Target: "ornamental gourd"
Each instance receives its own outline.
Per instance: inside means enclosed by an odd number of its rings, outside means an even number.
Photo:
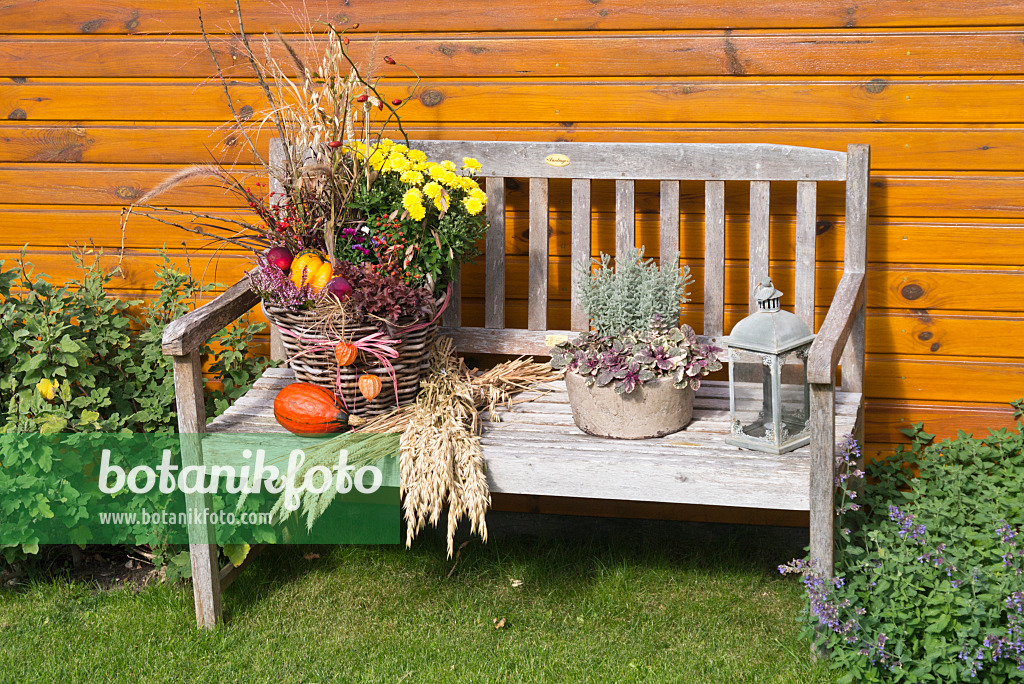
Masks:
[[[368,401],[372,401],[380,394],[382,387],[382,382],[379,376],[369,374],[363,374],[358,379],[358,387],[361,393]]]
[[[274,416],[280,424],[292,433],[300,435],[314,435],[341,432],[362,422],[358,417],[351,417],[338,403],[334,393],[323,387],[307,383],[292,383],[281,390],[276,397],[274,403]]]

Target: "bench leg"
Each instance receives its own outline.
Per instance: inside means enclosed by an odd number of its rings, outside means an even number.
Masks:
[[[188,530],[197,626],[212,630],[222,620],[218,549],[213,526],[205,514],[212,506],[211,495],[197,492],[186,495],[186,510],[188,514]],[[182,466],[203,465],[203,459],[201,438],[206,428],[200,353],[196,351],[184,356],[174,356],[173,362],[176,404],[178,416]]]
[[[834,567],[834,552],[835,440],[835,419],[834,386],[826,384],[811,384],[811,456],[810,493],[810,557],[819,571],[828,578],[832,578]]]

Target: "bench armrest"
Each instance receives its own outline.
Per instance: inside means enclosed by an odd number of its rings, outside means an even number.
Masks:
[[[810,349],[807,368],[807,379],[810,384],[834,384],[835,370],[854,324],[857,314],[864,305],[866,294],[866,279],[864,273],[846,273],[842,277],[824,322]]]
[[[165,328],[162,340],[162,350],[164,355],[175,356],[185,356],[201,348],[212,336],[248,311],[259,302],[259,297],[252,290],[247,276],[212,301],[169,323]]]

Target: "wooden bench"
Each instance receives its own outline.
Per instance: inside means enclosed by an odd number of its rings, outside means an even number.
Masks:
[[[727,384],[707,381],[697,395],[693,422],[686,430],[663,438],[629,442],[590,437],[574,427],[563,383],[551,383],[548,393],[534,393],[535,400],[501,411],[501,422],[485,423],[482,439],[491,491],[499,493],[810,511],[811,557],[827,574],[833,566],[834,456],[842,437],[862,431],[862,392],[865,340],[865,276],[869,147],[851,144],[847,152],[762,144],[665,144],[418,141],[412,144],[434,159],[476,158],[482,163],[488,197],[484,327],[462,327],[458,295],[445,313],[442,333],[452,336],[462,354],[547,354],[553,341],[587,328],[574,272],[569,320],[549,321],[549,179],[571,179],[573,264],[592,254],[591,181],[615,179],[615,243],[618,253],[635,243],[635,180],[660,180],[660,253],[680,250],[680,181],[703,181],[705,194],[703,338],[721,341],[724,335],[725,243],[725,182],[749,182],[749,286],[769,274],[770,182],[796,181],[796,253],[777,257],[795,261],[794,311],[814,329],[817,182],[846,182],[846,206],[843,274],[807,359],[811,390],[811,444],[781,456],[737,449],[724,443],[729,430]],[[199,349],[206,340],[259,302],[244,280],[208,304],[169,324],[164,335],[163,353],[173,356],[180,433],[283,431],[273,418],[272,403],[277,391],[292,380],[291,370],[272,368],[227,412],[207,425],[203,405]],[[527,330],[506,327],[505,191],[508,178],[529,179],[529,270]],[[239,569],[217,567],[217,548],[202,529],[190,537],[198,625],[212,628],[221,618],[220,593]],[[202,459],[201,447],[192,440],[182,459]],[[272,357],[282,359],[280,340],[272,334]],[[837,391],[835,379],[842,358],[842,391]]]

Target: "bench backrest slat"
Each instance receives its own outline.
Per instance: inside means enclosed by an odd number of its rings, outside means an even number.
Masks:
[[[680,186],[678,181],[662,181],[660,185],[660,255],[678,254],[680,250],[680,210],[679,206],[680,192]]]
[[[703,334],[708,337],[720,337],[724,335],[724,296],[725,274],[724,262],[725,246],[725,181],[706,181],[705,186],[705,272],[704,295],[704,327]]]
[[[770,219],[770,181],[756,180],[750,183],[749,224],[749,237],[748,241],[749,253],[748,282],[747,292],[752,294],[754,286],[769,275]],[[756,303],[752,296],[748,296],[748,308],[751,313],[756,312]]]
[[[635,247],[635,184],[633,180],[617,180],[615,186],[616,197],[615,202],[616,212],[616,255],[625,255],[630,248]]]
[[[795,312],[813,331],[815,327],[815,270],[816,248],[816,202],[817,184],[812,181],[801,181],[797,183],[795,253],[796,270],[793,302]]]
[[[528,330],[547,330],[548,290],[548,252],[549,214],[548,191],[549,182],[547,178],[536,177],[530,178],[529,189],[529,274],[528,297]]]
[[[573,271],[571,279],[570,306],[570,329],[576,331],[584,331],[589,329],[589,321],[580,303],[580,293],[581,281],[575,272],[578,264],[589,261],[591,257],[591,235],[592,219],[591,196],[591,180],[586,178],[572,180],[571,221],[571,267]]]
[[[486,213],[489,226],[486,238],[485,251],[486,268],[485,279],[485,327],[495,329],[505,328],[505,260],[506,240],[505,217],[505,179],[501,177],[491,177],[486,180],[487,204]]]

